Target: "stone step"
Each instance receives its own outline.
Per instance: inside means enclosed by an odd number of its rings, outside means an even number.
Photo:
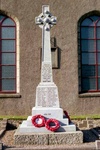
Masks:
[[[44,127],[38,128],[32,125],[33,126],[27,126],[27,121],[23,121],[19,128],[19,132],[24,133],[33,133],[31,132],[40,133],[53,133],[47,129],[45,128],[47,127]],[[59,132],[75,132],[76,131],[76,127],[72,122],[71,124],[63,126],[59,126],[61,127],[56,131]]]
[[[67,118],[63,118],[65,119],[58,120],[61,126],[64,126],[69,124],[69,120]],[[31,119],[32,119],[32,116],[28,116],[27,121],[27,126],[33,126]]]

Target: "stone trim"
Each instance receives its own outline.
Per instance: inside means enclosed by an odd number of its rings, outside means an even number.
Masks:
[[[83,98],[90,97],[88,98],[93,97],[100,97],[100,92],[96,92],[98,93],[85,93],[79,94],[79,98]]]
[[[0,94],[0,98],[21,98],[21,95],[19,94]]]

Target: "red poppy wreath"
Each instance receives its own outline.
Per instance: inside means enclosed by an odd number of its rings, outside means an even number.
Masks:
[[[40,115],[36,115],[34,116],[33,116],[31,120],[33,125],[36,127],[44,127],[45,125],[46,120],[45,120],[44,116]]]
[[[54,119],[48,119],[45,124],[45,126],[48,130],[52,131],[56,131],[60,126],[60,124],[58,120]],[[51,126],[50,124],[52,123],[56,125],[55,126]]]

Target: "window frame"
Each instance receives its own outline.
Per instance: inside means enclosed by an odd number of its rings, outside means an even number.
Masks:
[[[100,38],[97,38],[97,33],[96,31],[99,26],[100,29],[100,24],[98,27],[97,24],[100,20],[100,15],[92,13],[90,14],[89,14],[85,16],[84,16],[79,20],[78,25],[78,51],[79,49],[78,54],[78,68],[79,82],[79,92],[80,94],[85,93],[90,93],[88,92],[93,93],[93,92],[95,93],[100,92],[100,86],[98,89],[98,81],[100,78],[100,74],[98,77],[98,71],[97,69],[99,65],[100,67],[100,62],[99,64],[97,60],[98,54],[99,53],[100,55],[100,49],[98,52],[97,47],[97,40],[100,40]],[[96,90],[92,89],[94,90],[83,90],[82,85],[83,78],[82,75],[82,64],[83,66],[82,61],[82,41],[83,39],[86,40],[94,40],[95,42],[95,51],[91,53],[95,53],[96,61],[96,65],[95,63],[96,69],[96,76],[94,76],[96,79]],[[90,16],[95,16],[95,15],[99,17],[98,21],[96,22],[95,22],[94,26],[91,26],[94,28],[95,34],[94,32],[95,36],[93,39],[85,39],[84,37],[82,40],[81,29],[81,28],[85,26],[82,26],[82,22],[86,19],[92,17]],[[86,66],[88,65],[87,63]],[[89,27],[88,25],[87,27]]]
[[[0,15],[4,16],[4,17],[0,23],[0,50],[1,48],[0,55],[0,94],[4,94],[2,93],[7,94],[12,94],[17,93],[17,88],[16,83],[17,77],[16,79],[17,74],[16,65],[17,65],[16,60],[16,38],[17,40],[16,33],[16,22],[10,17],[6,15],[0,14]],[[12,66],[16,67],[15,68],[14,77],[12,78],[3,78],[2,75],[2,67],[5,66],[9,66],[7,67]],[[15,44],[14,47],[14,51],[7,52],[7,49],[6,51],[2,51],[2,40],[14,40]],[[15,37],[13,38],[2,38],[2,33],[1,35],[2,27],[5,28],[14,28],[14,33]],[[14,85],[14,90],[2,90],[2,81],[3,79],[7,79],[9,82],[9,80],[13,80],[15,82]],[[15,55],[14,64],[2,64],[1,61],[2,63],[2,58],[3,54],[14,54]],[[13,20],[14,25],[3,25],[3,22],[7,19],[11,19],[12,22]]]

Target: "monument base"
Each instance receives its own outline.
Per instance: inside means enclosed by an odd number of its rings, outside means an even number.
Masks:
[[[19,132],[24,134],[25,133],[29,133],[30,135],[31,132],[36,133],[51,133],[53,132],[47,129],[45,128],[47,127],[44,127],[38,128],[32,125],[31,126],[30,120],[25,120],[27,121],[23,121],[19,128]],[[64,125],[60,126],[60,128],[55,131],[57,132],[75,132],[76,130],[76,126],[72,123],[68,124],[70,125]],[[66,123],[66,118],[65,121]],[[31,119],[31,116],[30,117]]]
[[[64,118],[61,120],[60,121],[60,128],[55,132],[51,132],[53,131],[48,130],[44,127],[38,128],[32,125],[32,124],[31,120],[32,116],[30,116],[26,119],[28,120],[23,121],[22,123],[16,131],[14,135],[14,140],[16,145],[46,145],[67,144],[76,144],[83,143],[83,133],[80,131],[76,131],[76,127],[73,123],[69,123],[68,120],[68,118]]]
[[[45,133],[36,133],[32,132],[28,133],[27,132],[25,133],[21,133],[19,128],[18,128],[14,136],[15,144],[18,145],[24,145],[22,146],[26,145],[24,146],[29,145],[57,145],[58,143],[58,145],[62,144],[60,145],[67,144],[79,144],[83,143],[83,133],[81,131],[69,132],[61,132]]]

